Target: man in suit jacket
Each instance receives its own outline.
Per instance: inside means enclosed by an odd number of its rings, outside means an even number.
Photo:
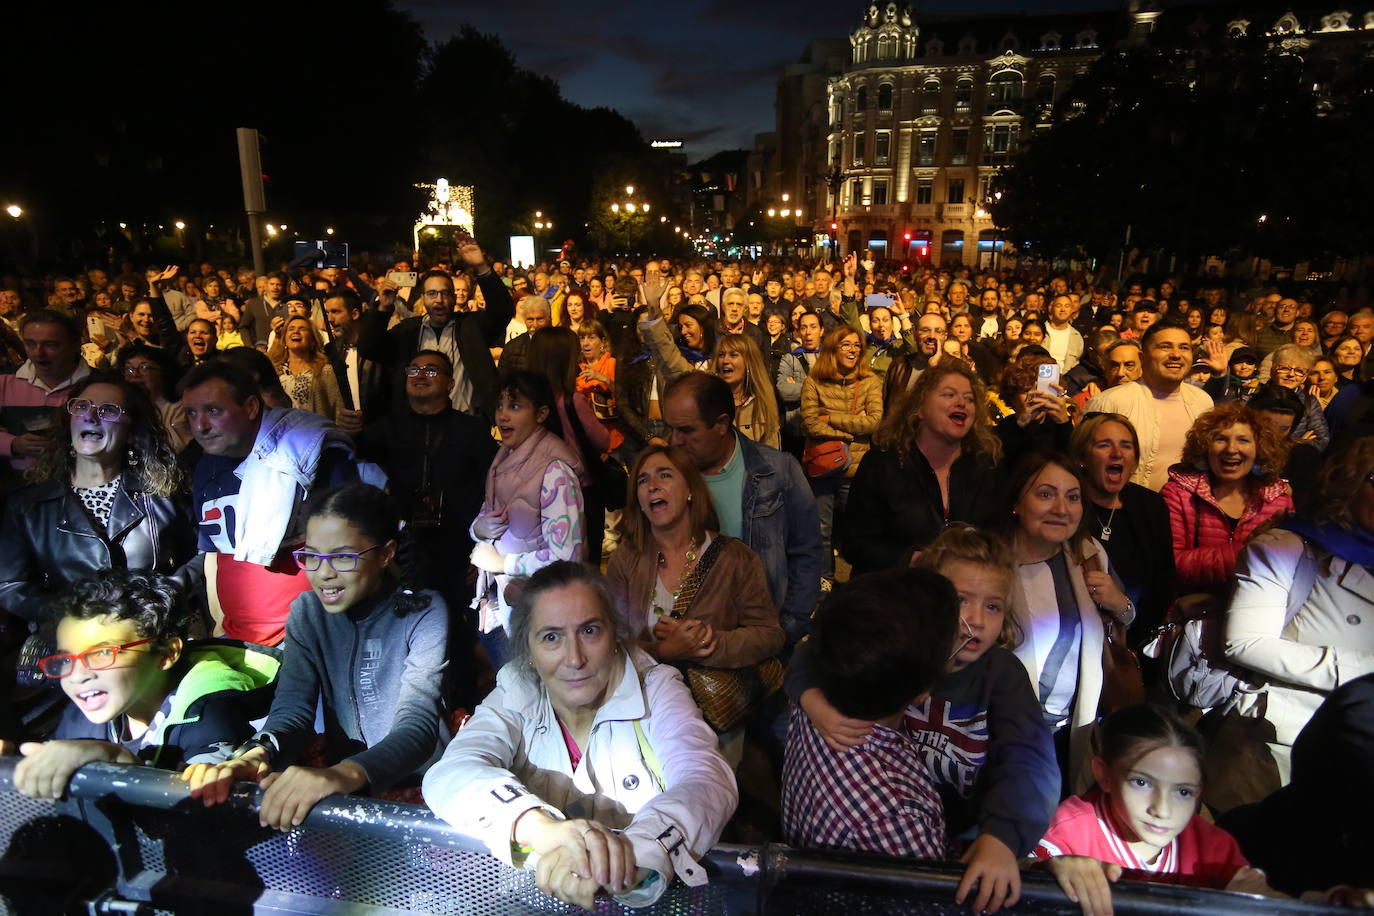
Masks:
[[[416,352],[426,348],[444,353],[454,363],[454,384],[450,397],[454,408],[465,413],[479,413],[493,420],[497,390],[497,370],[489,350],[503,346],[506,327],[514,315],[514,303],[509,291],[489,265],[476,241],[469,239],[458,248],[461,264],[474,270],[486,304],[484,311],[456,313],[453,276],[444,270],[428,271],[418,284],[420,302],[426,307],[426,315],[406,319],[388,331],[387,327],[396,303],[395,290],[383,290],[377,308],[363,315],[358,342],[360,355],[387,368],[392,407],[400,412],[405,406],[404,368]]]

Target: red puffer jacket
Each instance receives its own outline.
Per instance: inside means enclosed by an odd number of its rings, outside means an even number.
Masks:
[[[1178,464],[1169,469],[1169,481],[1160,491],[1169,510],[1177,572],[1176,587],[1178,595],[1207,591],[1219,593],[1225,590],[1234,574],[1239,553],[1254,532],[1268,520],[1293,510],[1289,485],[1281,480],[1259,488],[1252,488],[1244,513],[1234,527],[1218,505],[1212,493],[1209,473]]]

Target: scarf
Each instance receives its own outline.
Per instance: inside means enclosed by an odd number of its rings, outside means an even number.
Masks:
[[[694,366],[708,360],[708,355],[704,352],[689,346],[680,340],[677,345],[679,350],[685,359]]]
[[[1330,553],[1349,562],[1365,566],[1374,566],[1374,534],[1364,531],[1349,531],[1335,524],[1320,525],[1311,519],[1303,516],[1290,516],[1278,527],[1296,533]]]
[[[866,334],[869,343],[875,350],[880,351],[885,350],[892,346],[897,340],[896,336],[886,339],[877,338],[871,331]]]

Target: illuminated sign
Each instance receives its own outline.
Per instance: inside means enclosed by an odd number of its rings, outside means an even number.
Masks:
[[[650,142],[652,148],[661,149],[676,149],[684,146],[684,141],[680,140],[654,140]]]

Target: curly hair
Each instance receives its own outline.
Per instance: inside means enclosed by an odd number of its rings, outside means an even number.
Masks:
[[[1001,375],[998,385],[999,396],[1010,405],[1017,395],[1025,395],[1036,387],[1038,379],[1038,367],[1042,365],[1054,365],[1058,362],[1051,356],[1044,353],[1032,351],[1027,353],[1023,351],[1005,368]]]
[[[174,639],[185,639],[190,621],[189,610],[180,591],[170,578],[150,573],[136,572],[115,568],[73,583],[52,604],[53,619],[58,621],[68,618],[80,621],[105,619],[132,621],[139,637],[152,639],[159,650],[166,650]]]
[[[1217,434],[1235,424],[1243,424],[1250,427],[1256,446],[1256,456],[1252,473],[1258,485],[1265,486],[1275,482],[1282,472],[1288,457],[1289,441],[1279,435],[1273,427],[1245,403],[1238,401],[1228,401],[1199,416],[1187,433],[1181,459],[1182,464],[1201,469],[1209,469],[1208,455],[1212,441]]]
[[[1001,443],[990,425],[986,387],[974,369],[960,360],[945,356],[925,369],[907,391],[899,395],[891,409],[886,411],[881,424],[872,441],[876,446],[896,453],[899,465],[905,467],[911,463],[920,422],[919,411],[949,375],[959,375],[968,381],[972,389],[974,401],[971,427],[962,444],[963,452],[986,457],[994,463],[1002,457]]]
[[[129,420],[128,451],[137,462],[126,461],[123,473],[134,477],[145,492],[161,498],[171,497],[183,487],[184,475],[158,410],[142,387],[129,382],[120,374],[109,372],[93,372],[70,389],[68,401],[81,397],[84,391],[96,383],[117,387],[123,395],[125,413]],[[53,419],[43,451],[24,475],[30,482],[69,481],[74,468],[75,454],[72,448],[71,424],[65,404],[54,409]]]
[[[1355,439],[1327,456],[1317,477],[1309,503],[1311,516],[1318,524],[1333,524],[1352,532],[1358,532],[1361,527],[1351,512],[1352,497],[1374,474],[1374,436]]]

